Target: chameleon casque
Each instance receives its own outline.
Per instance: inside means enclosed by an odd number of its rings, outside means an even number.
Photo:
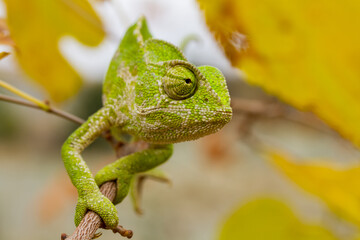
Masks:
[[[78,200],[75,216],[75,224],[78,225],[88,210],[96,212],[102,219],[108,228],[115,228],[118,223],[117,211],[114,205],[121,202],[129,192],[130,183],[137,173],[145,172],[152,169],[165,162],[172,154],[173,148],[171,143],[194,140],[217,131],[230,121],[232,116],[229,94],[224,76],[218,69],[210,66],[204,66],[196,67],[187,61],[180,49],[165,41],[154,39],[149,32],[145,18],[141,17],[137,22],[128,29],[119,46],[110,64],[103,87],[103,107],[90,117],[87,121],[71,134],[62,147],[62,156],[64,164],[73,184],[78,189]],[[105,167],[96,174],[95,179],[80,154],[83,150],[103,132],[115,128],[122,134],[131,135],[132,141],[143,140],[149,143],[149,148],[123,157]],[[117,192],[114,204],[100,193],[98,186],[108,181],[116,180],[117,185]]]

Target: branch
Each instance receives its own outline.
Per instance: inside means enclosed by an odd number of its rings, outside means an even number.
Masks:
[[[48,111],[49,109],[49,108],[48,104],[37,99],[15,87],[1,80],[0,81],[0,86],[17,95],[24,99],[28,100],[28,101],[33,103],[45,111]]]
[[[0,87],[2,87],[22,98],[28,101],[26,101],[0,94],[0,100],[1,100],[21,105],[34,108],[39,109],[44,111],[64,118],[79,124],[81,124],[85,122],[84,120],[64,111],[51,107],[49,102],[45,101],[41,101],[17,88],[1,80],[0,81]]]
[[[282,111],[281,107],[278,102],[268,102],[261,100],[259,100],[255,99],[255,100],[239,98],[232,98],[231,101],[231,108],[232,106],[234,112],[241,112],[246,114],[250,114],[268,116],[275,116],[279,115]]]
[[[76,116],[59,109],[53,107],[48,104],[49,103],[43,103],[46,104],[47,108],[45,109],[37,104],[12,97],[1,94],[0,95],[0,101],[4,101],[28,107],[34,108],[40,110],[42,110],[48,113],[53,114],[78,124],[82,124],[86,121]]]
[[[234,113],[241,113],[250,118],[246,120],[248,123],[252,121],[251,117],[261,117],[274,118],[279,117],[305,126],[310,127],[321,132],[328,133],[332,132],[324,122],[315,115],[310,112],[304,112],[297,109],[288,105],[282,103],[278,101],[267,101],[255,99],[252,100],[248,99],[236,98],[232,98],[231,103],[232,108]]]

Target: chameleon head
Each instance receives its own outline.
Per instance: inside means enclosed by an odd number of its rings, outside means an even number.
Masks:
[[[136,119],[133,124],[139,123],[137,127],[138,130],[137,135],[142,139],[154,143],[172,143],[197,139],[203,136],[216,132],[232,119],[232,110],[230,106],[230,98],[225,79],[221,72],[217,68],[206,66],[196,67],[190,63],[184,60],[171,60],[148,66],[147,72],[143,77],[137,80],[136,89],[135,105]]]

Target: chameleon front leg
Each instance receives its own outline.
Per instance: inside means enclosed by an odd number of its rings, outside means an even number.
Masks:
[[[102,108],[92,116],[73,133],[69,137],[64,144],[62,148],[62,156],[64,163],[66,169],[74,186],[78,189],[78,201],[75,216],[75,224],[77,227],[86,213],[87,210],[91,210],[97,213],[102,219],[107,227],[114,228],[118,225],[118,220],[117,211],[115,207],[109,199],[102,195],[87,165],[81,157],[80,153],[103,132],[107,130],[112,126],[109,120],[111,117],[108,109]]]
[[[172,155],[173,147],[171,144],[158,145],[152,144],[148,149],[138,152],[129,155],[121,158],[105,167],[98,172],[95,177],[95,181],[99,186],[108,181],[117,180],[117,193],[113,204],[120,203],[124,199],[128,193],[131,182],[135,174],[148,171],[165,162]]]

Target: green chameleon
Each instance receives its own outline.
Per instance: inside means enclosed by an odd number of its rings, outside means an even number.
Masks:
[[[218,69],[210,66],[204,66],[196,67],[187,61],[180,49],[169,43],[161,40],[153,39],[147,27],[146,19],[142,17],[132,26],[128,29],[110,64],[103,87],[103,100],[104,106],[94,114],[67,139],[62,148],[62,156],[64,164],[73,184],[78,189],[78,200],[75,216],[75,224],[78,225],[88,210],[96,212],[103,220],[107,228],[115,228],[118,223],[117,211],[114,205],[121,202],[128,194],[132,179],[138,174],[152,169],[165,162],[172,154],[173,150],[172,143],[194,140],[217,131],[230,121],[232,114],[229,94],[224,76]],[[88,167],[82,158],[80,153],[103,132],[112,129],[117,129],[122,134],[132,136],[132,141],[141,140],[148,142],[150,146],[146,149],[123,157],[105,167],[96,174],[94,178]],[[117,193],[113,203],[99,192],[99,186],[108,181],[115,181],[117,185]]]

